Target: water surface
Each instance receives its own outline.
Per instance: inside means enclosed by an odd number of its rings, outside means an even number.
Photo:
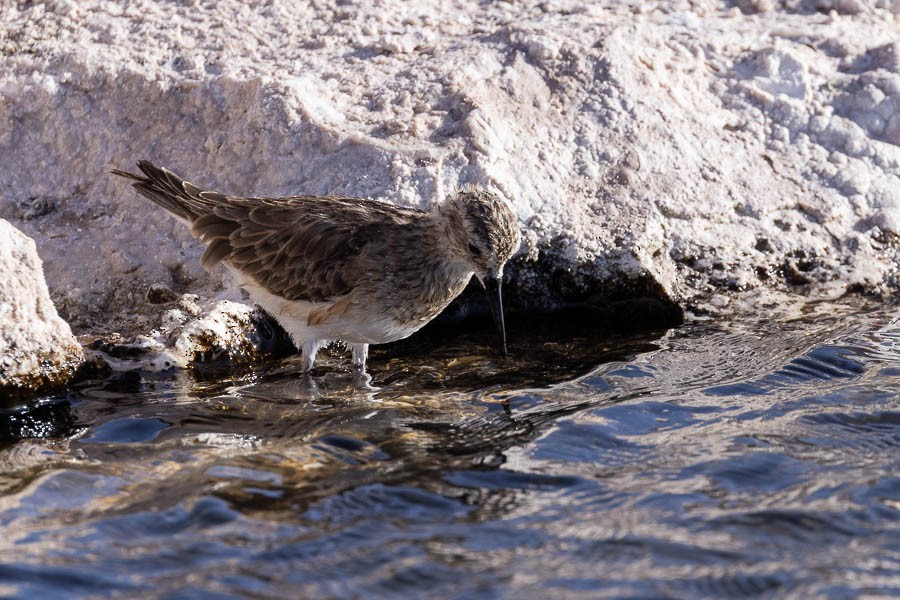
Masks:
[[[361,389],[346,370],[347,358],[329,357],[312,382],[298,376],[296,358],[241,369],[218,367],[161,373],[129,372],[82,383],[65,398],[50,399],[28,411],[6,412],[0,455],[0,596],[28,598],[114,597],[205,598],[365,597],[516,598],[900,597],[900,454],[900,313],[889,308],[821,306],[796,319],[746,319],[728,323],[693,321],[677,329],[638,336],[611,335],[582,326],[560,330],[523,322],[512,326],[511,360],[496,358],[492,336],[474,333],[426,338],[374,352],[369,364],[378,390]]]

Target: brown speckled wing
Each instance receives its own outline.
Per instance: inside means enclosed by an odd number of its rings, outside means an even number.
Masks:
[[[330,197],[296,197],[283,199],[228,198],[216,205],[212,212],[197,219],[192,228],[193,234],[209,245],[201,260],[204,267],[210,268],[220,261],[226,261],[274,294],[290,300],[327,301],[348,294],[374,265],[371,260],[370,244],[383,242],[389,226],[422,217],[422,213],[400,209],[385,204],[355,199]]]
[[[303,196],[284,198],[245,198],[228,196],[199,188],[166,169],[157,167],[145,160],[138,163],[143,176],[116,170],[112,173],[131,179],[135,190],[177,216],[190,222],[193,234],[208,245],[200,261],[207,270],[225,260],[272,293],[290,300],[327,301],[348,294],[370,270],[381,268],[385,250],[400,227],[425,217],[425,213],[375,201],[354,198]]]

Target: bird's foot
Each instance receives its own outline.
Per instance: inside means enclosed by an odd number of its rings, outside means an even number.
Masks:
[[[352,373],[354,387],[361,390],[370,391],[378,391],[381,389],[372,385],[372,376],[362,368],[358,368],[354,366]]]

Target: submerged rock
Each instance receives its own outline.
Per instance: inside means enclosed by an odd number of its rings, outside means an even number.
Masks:
[[[65,383],[83,361],[82,348],[73,336],[68,324],[59,317],[50,297],[34,242],[4,220],[0,219],[0,406],[14,404],[39,392],[51,390]]]
[[[141,335],[159,326],[167,301],[187,291],[208,299],[240,299],[225,292],[226,272],[205,273],[199,266],[200,247],[183,226],[105,173],[149,158],[204,186],[241,195],[338,194],[375,197],[422,208],[466,182],[490,186],[511,200],[523,228],[523,245],[507,272],[507,302],[524,310],[567,305],[612,306],[638,298],[722,312],[739,309],[730,299],[752,292],[764,299],[835,297],[852,290],[890,296],[897,292],[900,251],[900,84],[895,18],[887,2],[858,0],[861,10],[828,9],[811,2],[580,2],[559,1],[455,4],[325,1],[306,6],[254,5],[232,0],[210,4],[137,1],[124,5],[89,1],[18,4],[3,12],[0,116],[9,126],[0,130],[1,210],[40,242],[59,307],[79,331]]]
[[[99,339],[88,346],[89,354],[118,372],[133,369],[161,370],[190,367],[202,368],[223,363],[249,363],[264,357],[279,357],[297,353],[288,335],[265,311],[241,303],[224,300],[199,303],[197,295],[185,294],[164,313],[159,328],[130,340],[114,339]]]

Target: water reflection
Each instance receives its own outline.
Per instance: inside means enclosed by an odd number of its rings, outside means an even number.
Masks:
[[[558,337],[523,327],[511,342],[512,361],[493,357],[493,336],[476,331],[424,338],[372,353],[373,391],[356,387],[343,359],[327,357],[313,381],[298,377],[294,358],[245,369],[209,365],[200,378],[188,372],[122,374],[85,384],[64,402],[66,426],[46,439],[24,439],[0,451],[0,581],[16,596],[118,594],[203,596],[215,593],[271,597],[426,596],[434,590],[451,597],[852,596],[862,592],[891,594],[900,571],[900,550],[896,546],[900,488],[896,450],[900,420],[900,328],[889,310],[854,310],[780,322],[697,323],[666,333],[631,337],[575,328]]]

